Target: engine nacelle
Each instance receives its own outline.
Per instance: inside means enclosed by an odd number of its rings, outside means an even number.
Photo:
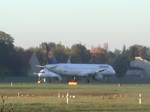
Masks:
[[[55,77],[59,79],[57,80],[62,80],[61,76],[50,71],[46,69],[42,69],[38,74],[39,77],[53,77],[51,78]]]
[[[101,74],[95,74],[93,77],[94,80],[98,80],[103,79],[103,75]]]

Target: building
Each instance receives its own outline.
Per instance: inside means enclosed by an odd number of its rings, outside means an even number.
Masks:
[[[150,78],[150,62],[141,58],[142,57],[135,57],[135,60],[130,63],[130,67],[126,74],[126,76],[133,76],[143,78]]]

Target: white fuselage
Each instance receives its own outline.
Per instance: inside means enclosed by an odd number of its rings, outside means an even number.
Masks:
[[[99,70],[103,70],[100,73],[100,74],[105,75],[111,75],[109,76],[115,75],[115,71],[114,70],[110,65],[104,64],[47,64],[49,65],[45,65],[45,69],[46,68],[50,71],[57,74],[61,75],[65,75],[80,76],[86,76],[90,74],[93,74],[99,71]]]

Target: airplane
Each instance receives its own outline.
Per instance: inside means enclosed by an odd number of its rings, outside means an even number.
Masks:
[[[89,77],[87,78],[91,77],[95,80],[99,80],[104,78],[107,77],[115,76],[115,71],[112,66],[111,66],[107,64],[74,64],[70,63],[70,60],[69,63],[57,63],[57,61],[52,51],[52,50],[51,46],[46,45],[47,52],[48,64],[44,66],[37,65],[37,67],[39,67],[44,68],[38,73],[34,73],[36,74],[40,77],[50,77],[54,78],[55,77],[59,80],[61,81],[62,79],[63,74],[65,76],[82,77]]]

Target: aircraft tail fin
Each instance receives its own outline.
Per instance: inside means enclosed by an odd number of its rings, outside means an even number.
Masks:
[[[52,50],[52,47],[51,46],[46,44],[47,54],[48,64],[56,64],[57,62],[57,61],[54,54]]]

